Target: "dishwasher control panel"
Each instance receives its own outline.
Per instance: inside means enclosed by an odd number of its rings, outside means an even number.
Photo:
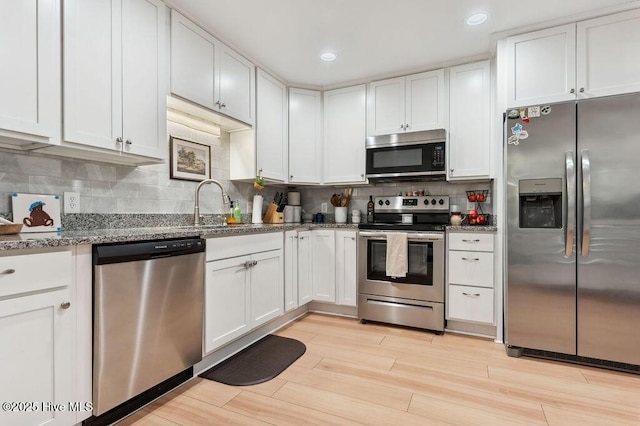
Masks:
[[[194,253],[205,252],[205,240],[200,238],[184,238],[178,239],[151,241],[133,242],[99,245],[93,246],[93,261],[94,265],[144,260],[184,255]]]

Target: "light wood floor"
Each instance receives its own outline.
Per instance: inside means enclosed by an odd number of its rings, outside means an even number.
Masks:
[[[441,336],[417,330],[373,324],[364,325],[353,319],[314,314],[310,314],[276,333],[306,343],[307,352],[279,376],[271,381],[251,387],[232,387],[197,377],[124,421],[118,425],[357,425],[430,425],[434,424],[485,425],[545,424],[550,425],[640,425],[640,376],[556,362],[507,357],[503,346],[487,340],[448,333]]]

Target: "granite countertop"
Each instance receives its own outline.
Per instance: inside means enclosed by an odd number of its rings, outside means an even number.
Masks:
[[[87,244],[97,244],[162,239],[196,237],[207,238],[232,235],[283,231],[293,229],[318,229],[322,228],[333,229],[357,229],[357,224],[313,223],[289,223],[285,224],[243,224],[223,226],[201,226],[197,227],[191,226],[140,228],[102,229],[79,231],[66,231],[46,233],[24,233],[12,235],[0,235],[0,251],[20,249],[28,249]]]
[[[497,226],[493,225],[468,225],[454,226],[450,225],[446,227],[448,232],[497,232]]]

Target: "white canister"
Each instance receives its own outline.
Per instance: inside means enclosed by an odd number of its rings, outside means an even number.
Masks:
[[[301,220],[302,210],[301,206],[293,206],[293,222],[296,223],[301,223]]]
[[[300,200],[301,200],[300,196],[300,192],[294,191],[287,193],[287,205],[296,206],[300,206],[301,204]]]
[[[354,209],[352,211],[352,223],[356,224],[360,223],[361,215],[361,214],[360,210]]]
[[[294,221],[294,212],[295,206],[292,206],[288,205],[284,207],[284,223],[293,223]]]
[[[347,222],[347,214],[348,208],[346,207],[335,207],[335,223],[340,224],[348,223]]]

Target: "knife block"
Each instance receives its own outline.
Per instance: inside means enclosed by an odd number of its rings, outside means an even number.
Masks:
[[[278,206],[273,202],[269,204],[269,205],[263,218],[263,223],[277,224],[284,223],[284,213],[276,211]]]

